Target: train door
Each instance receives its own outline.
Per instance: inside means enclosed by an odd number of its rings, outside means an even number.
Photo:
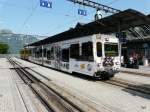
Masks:
[[[60,70],[61,64],[61,51],[60,46],[55,46],[55,68],[59,70]]]
[[[71,73],[70,68],[70,62],[69,64],[70,60],[70,53],[69,48],[70,50],[70,45],[68,44],[63,44],[61,47],[61,70],[68,72],[69,72]]]

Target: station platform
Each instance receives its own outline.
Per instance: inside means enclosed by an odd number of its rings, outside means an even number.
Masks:
[[[140,66],[139,69],[126,68],[122,67],[120,71],[126,73],[128,73],[140,75],[149,76],[150,78],[150,66]]]
[[[0,112],[41,112],[37,110],[34,104],[36,102],[36,105],[38,105],[38,109],[40,107],[39,102],[36,101],[36,98],[32,92],[30,90],[27,85],[24,84],[24,83],[16,73],[12,66],[6,58],[0,58]]]
[[[12,68],[12,67],[7,60],[8,59],[2,58],[0,58],[0,112],[27,112],[25,107],[20,97],[19,92],[14,81],[13,80],[12,73],[10,69],[8,68]]]

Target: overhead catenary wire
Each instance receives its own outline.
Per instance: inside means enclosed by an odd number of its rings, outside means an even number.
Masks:
[[[72,24],[73,23],[79,19],[81,19],[85,16],[83,16],[80,18],[75,19],[63,24],[64,25],[60,25],[56,26],[56,27],[45,34],[46,35],[53,31],[54,31],[59,28],[59,29],[63,27],[68,24]],[[118,1],[119,0],[114,0],[111,2],[107,4],[112,4]],[[79,8],[81,8],[81,5],[83,4],[79,4]],[[86,6],[83,5],[84,10]],[[92,12],[91,14],[93,14]],[[74,3],[74,5],[75,5],[75,4]],[[100,23],[99,22],[99,24],[100,24]]]
[[[6,7],[14,7],[14,8],[18,7],[22,9],[25,9],[28,10],[33,8],[22,5],[19,5],[9,2],[0,1],[0,4],[5,6]]]
[[[27,17],[21,26],[21,28],[19,29],[23,30],[23,29],[27,23],[33,15],[37,9],[39,4],[39,1],[38,1],[35,6],[34,8],[32,5],[32,11],[31,12]]]
[[[32,11],[31,12],[27,17],[21,26],[20,30],[21,29],[22,30],[28,22],[33,15],[37,9],[39,4],[39,0],[35,6],[34,8],[32,3]],[[62,12],[55,12],[55,16],[56,14],[61,15],[59,14],[66,16],[67,17],[68,16],[69,17],[71,15],[67,14],[63,14]],[[69,8],[69,10],[70,10],[70,9]],[[46,34],[47,34],[47,33],[46,32]]]
[[[112,1],[106,4],[107,5],[111,5],[119,1],[120,0],[112,0]]]
[[[23,23],[20,29],[23,29],[25,25],[27,24],[30,19],[33,15],[37,8],[38,8],[38,5],[39,5],[39,0],[35,7],[32,8],[32,10],[28,17],[29,14]],[[83,16],[79,18],[77,18],[65,23],[62,25],[57,26],[45,34],[43,34],[46,35],[49,34],[49,32],[54,31],[59,28],[59,29],[67,25],[67,24],[71,24],[74,23],[74,22],[83,18]],[[111,4],[118,0],[114,0],[111,2]],[[70,17],[70,15],[67,14],[65,14],[65,16],[67,16]],[[84,9],[85,9],[85,6],[84,6]],[[60,14],[60,13],[59,13]],[[63,14],[64,15],[64,14]]]
[[[70,21],[57,26],[51,30],[49,31],[45,34],[43,35],[46,35],[53,31],[54,31],[59,28],[59,29],[65,26],[66,25],[71,24],[77,21],[78,20],[84,19],[83,18],[84,16],[79,17],[81,18],[76,18]],[[92,12],[94,12],[93,10],[89,15],[94,14]]]
[[[81,18],[77,18],[65,23],[61,25],[56,26],[56,27],[44,34],[45,35],[49,34],[50,32],[54,31],[59,28],[59,29],[63,27],[68,24],[71,24],[78,20],[82,19],[84,16],[79,17]],[[81,5],[79,5],[79,8],[81,8]],[[85,9],[85,6],[82,7]],[[90,15],[92,14],[94,13],[90,13]],[[75,4],[74,5],[75,7]],[[92,10],[92,12],[93,12],[93,11]]]
[[[39,0],[35,6],[34,8],[33,5],[33,0],[32,2],[32,10],[30,14],[29,13],[29,17],[28,15],[27,17],[21,26],[21,28],[19,29],[23,30],[23,29],[33,15],[37,8],[38,8],[39,2]],[[74,22],[75,21],[79,18],[75,19],[74,18],[73,22],[72,21],[70,22],[69,23],[69,24]],[[60,28],[60,27],[60,26],[57,27],[53,29],[55,30],[56,28]],[[70,16],[66,14],[65,14],[65,16]],[[68,24],[68,23],[69,22],[65,23],[65,25]],[[83,18],[82,16],[81,19]],[[47,32],[46,34],[48,34]],[[85,7],[84,6],[84,8],[85,8]],[[59,14],[60,14],[60,13],[59,12]],[[62,25],[61,24],[61,26],[62,26]],[[64,26],[64,25],[63,24],[63,26]]]

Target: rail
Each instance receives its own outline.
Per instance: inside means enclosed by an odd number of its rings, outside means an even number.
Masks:
[[[56,112],[89,112],[93,111],[91,112],[96,112],[97,110],[93,108],[86,108],[82,106],[80,107],[73,102],[69,101],[68,98],[63,97],[63,96],[48,86],[36,77],[30,73],[26,70],[27,68],[28,67],[23,67],[21,66],[10,58],[8,59],[10,63],[11,63],[18,74],[24,82],[25,83],[34,91],[37,96],[41,101],[47,108],[49,111]]]
[[[106,81],[102,81],[105,83],[117,86],[122,87],[126,89],[133,90],[133,91],[148,95],[150,95],[150,87],[147,86],[143,84],[135,83],[137,82],[132,82],[125,80],[124,80],[117,78],[113,78],[111,79]]]

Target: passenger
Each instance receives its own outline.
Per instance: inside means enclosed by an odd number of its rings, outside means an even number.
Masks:
[[[133,56],[130,56],[129,59],[129,65],[128,66],[129,68],[133,68],[134,61]]]
[[[134,63],[134,60],[132,56],[130,56],[129,60],[131,65]]]
[[[138,69],[139,67],[138,59],[138,55],[137,54],[133,57],[134,63],[134,67],[132,67]]]

